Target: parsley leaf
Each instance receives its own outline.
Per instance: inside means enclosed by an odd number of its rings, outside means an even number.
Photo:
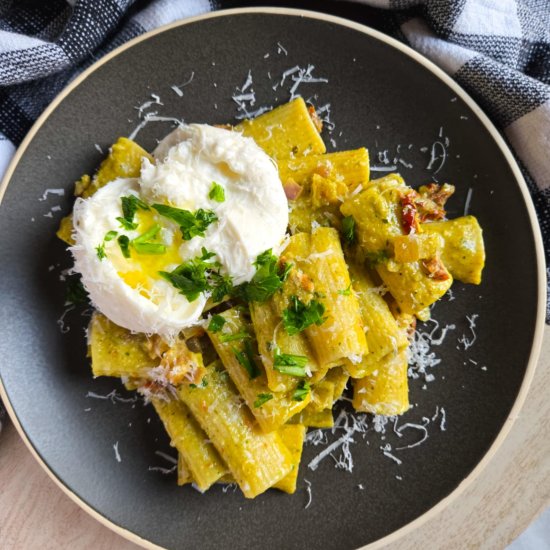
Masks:
[[[310,301],[306,306],[296,295],[290,296],[290,304],[283,312],[283,324],[286,331],[289,335],[293,335],[297,334],[313,324],[320,325],[327,319],[323,317],[325,310],[324,304],[314,299]]]
[[[123,217],[117,217],[116,219],[120,222],[122,227],[127,230],[132,230],[136,229],[138,224],[134,222],[134,217],[137,210],[139,208],[143,210],[150,210],[150,207],[143,201],[134,195],[129,195],[121,198]]]
[[[96,245],[95,251],[96,249],[96,253],[99,259],[102,260],[105,258],[106,258],[105,245],[103,241],[102,243],[97,246]]]
[[[344,239],[350,244],[354,243],[356,238],[355,233],[355,219],[351,216],[345,216],[342,221],[342,230]]]
[[[160,224],[156,224],[132,241],[132,245],[138,254],[164,254],[166,251],[166,245],[159,243],[154,243],[150,240],[155,238],[161,230]]]
[[[366,254],[366,261],[369,267],[372,268],[376,267],[379,264],[384,262],[389,259],[389,253],[385,250],[380,250],[376,252],[370,252]]]
[[[126,235],[122,235],[118,237],[117,241],[121,250],[122,254],[125,258],[130,258],[129,241],[130,243],[129,239]]]
[[[288,264],[281,269],[278,265],[278,260],[276,256],[272,254],[271,248],[259,255],[254,263],[257,269],[251,281],[239,286],[236,290],[236,294],[247,301],[254,301],[263,302],[269,299],[282,285],[288,276],[292,265]]]
[[[242,331],[241,332],[233,333],[234,334],[229,333],[220,335],[219,339],[221,343],[224,343],[234,341],[243,340],[247,338],[250,338],[250,334],[248,332]]]
[[[160,271],[158,272],[164,279],[168,281],[186,297],[189,302],[192,302],[198,298],[200,294],[208,289],[208,282],[206,276],[206,270],[209,265],[200,258],[195,258],[179,265],[172,272]]]
[[[232,293],[233,287],[232,280],[230,276],[226,275],[222,275],[218,272],[212,271],[210,274],[210,282],[212,289],[212,300],[215,302],[221,302],[224,298],[226,296]]]
[[[189,384],[189,387],[193,389],[200,388],[204,388],[208,386],[208,380],[205,378],[207,377],[203,377],[200,384],[198,385],[193,383]]]
[[[250,340],[246,340],[244,344],[244,348],[242,352],[234,348],[233,349],[234,354],[238,361],[245,369],[249,375],[250,379],[255,378],[261,374],[255,362],[254,358],[254,354]]]
[[[306,375],[305,367],[309,359],[305,356],[287,354],[283,354],[276,352],[274,358],[274,369],[284,374],[300,377],[305,377]]]
[[[351,282],[350,284],[346,289],[340,290],[337,291],[338,294],[343,296],[347,296],[351,295]]]
[[[203,247],[201,256],[183,263],[171,272],[160,271],[159,274],[179,290],[181,294],[185,295],[190,302],[195,300],[201,292],[212,291],[212,296],[213,300],[218,302],[222,300],[226,295],[230,294],[233,287],[230,276],[222,275],[219,271],[222,266],[218,261],[210,261],[216,254],[208,251]]]
[[[258,395],[257,393],[257,398],[254,402],[254,408],[259,408],[261,407],[267,402],[273,398],[273,395],[269,393],[259,393]]]
[[[107,232],[104,238],[104,241],[110,241],[114,239],[117,235],[118,234],[117,231],[112,230]]]
[[[305,380],[301,380],[293,394],[292,399],[295,401],[304,401],[310,391],[310,386]]]
[[[218,314],[216,314],[211,317],[208,327],[209,331],[214,333],[218,332],[222,329],[226,322],[225,318]]]
[[[200,209],[193,213],[187,210],[160,204],[154,204],[153,206],[158,213],[167,218],[175,222],[179,225],[184,240],[190,240],[196,236],[205,237],[205,231],[210,224],[218,220],[217,216],[213,211]]]
[[[217,183],[216,182],[212,182],[212,187],[209,193],[209,198],[219,203],[221,203],[225,201],[225,191],[223,187]]]
[[[67,278],[66,299],[66,303],[74,304],[75,305],[88,303],[89,299],[88,294],[83,285],[81,279],[80,275],[73,275],[68,277]]]

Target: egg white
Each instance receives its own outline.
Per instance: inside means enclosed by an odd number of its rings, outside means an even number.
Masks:
[[[250,138],[244,137],[237,132],[202,124],[191,124],[176,129],[161,141],[154,153],[157,160],[156,165],[144,160],[140,181],[142,195],[148,202],[168,202],[172,205],[194,211],[200,208],[213,210],[220,220],[208,228],[204,239],[193,239],[189,244],[189,250],[193,249],[198,255],[202,246],[215,253],[225,270],[237,284],[250,280],[255,272],[253,263],[258,255],[268,249],[277,249],[283,240],[288,224],[288,204],[274,161]],[[208,197],[214,181],[225,190],[225,201],[219,204]]]
[[[73,211],[75,245],[71,249],[75,262],[74,269],[81,274],[83,283],[95,308],[100,311],[115,323],[132,331],[150,334],[159,334],[171,340],[181,329],[196,322],[204,308],[206,297],[202,295],[191,303],[167,281],[160,279],[153,282],[150,300],[139,291],[126,284],[119,274],[120,263],[124,261],[120,254],[116,240],[106,243],[107,258],[99,259],[96,248],[103,240],[108,231],[121,229],[115,218],[122,216],[120,197],[139,193],[139,184],[136,178],[120,179],[108,183],[87,199],[77,199]],[[130,238],[137,236],[137,232],[126,232]]]

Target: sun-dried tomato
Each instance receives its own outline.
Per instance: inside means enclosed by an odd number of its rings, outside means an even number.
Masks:
[[[442,281],[449,279],[450,275],[439,257],[433,257],[433,258],[422,260],[422,265],[429,277],[435,280]]]
[[[405,234],[413,234],[417,232],[419,225],[417,214],[417,210],[413,194],[412,193],[408,193],[401,197],[402,215],[402,226]]]

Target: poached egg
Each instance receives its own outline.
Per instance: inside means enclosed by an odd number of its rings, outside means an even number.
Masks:
[[[159,272],[172,272],[182,264],[201,257],[204,250],[214,255],[222,275],[230,277],[234,286],[251,280],[255,272],[254,263],[258,255],[268,249],[277,249],[283,241],[288,223],[288,205],[275,163],[251,140],[234,131],[200,124],[193,124],[177,128],[161,142],[154,153],[155,164],[144,158],[139,178],[119,178],[107,184],[87,199],[77,198],[73,212],[75,245],[71,249],[78,272],[94,306],[115,323],[132,331],[159,335],[172,340],[182,329],[199,321],[209,295],[207,290],[190,300]],[[187,240],[178,224],[155,209],[154,204],[171,206],[194,214],[201,210],[213,213],[214,220],[199,234]],[[123,198],[133,200],[138,203],[132,223],[124,224]],[[145,235],[155,244],[149,250],[131,244]]]

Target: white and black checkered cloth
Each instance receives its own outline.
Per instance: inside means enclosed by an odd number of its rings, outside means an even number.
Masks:
[[[383,21],[384,28],[436,63],[459,82],[480,104],[507,138],[522,168],[538,214],[549,265],[550,244],[550,0],[357,0],[352,10],[347,2],[333,0],[305,1],[284,1],[283,5],[327,11],[364,21],[366,12]],[[33,0],[0,0],[0,175],[3,173],[18,143],[22,140],[34,121],[51,101],[74,76],[109,51],[130,39],[159,26],[185,17],[221,8],[245,5],[281,3],[220,0]]]

